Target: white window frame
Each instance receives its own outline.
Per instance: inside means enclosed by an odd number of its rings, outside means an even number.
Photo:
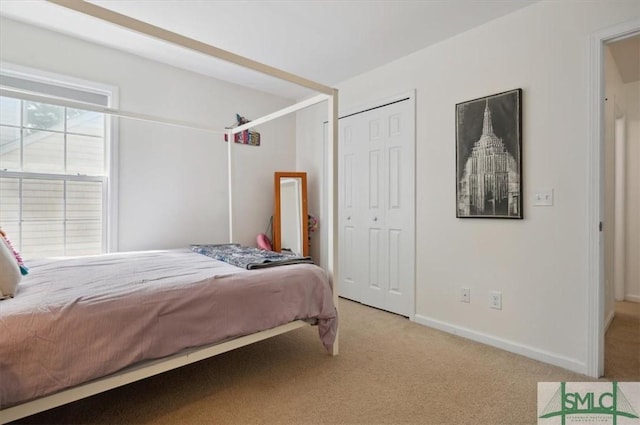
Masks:
[[[105,136],[106,188],[103,200],[103,242],[102,246],[104,252],[118,252],[118,154],[119,150],[118,135],[118,118],[105,113],[106,117]],[[65,75],[23,66],[8,62],[0,61],[0,74],[21,79],[63,87],[106,96],[108,100],[108,105],[100,105],[113,109],[118,109],[119,103],[119,91],[117,86],[82,79]],[[60,99],[56,97],[57,105]]]

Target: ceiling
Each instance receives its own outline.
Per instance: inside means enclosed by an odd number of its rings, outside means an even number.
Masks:
[[[107,0],[91,2],[98,5],[140,20],[330,86],[529,5],[536,0],[290,0],[286,1],[168,0]],[[46,28],[196,72],[289,98],[298,99],[311,94],[309,90],[243,69],[203,55],[159,41],[69,10],[45,1],[1,0],[0,15]]]

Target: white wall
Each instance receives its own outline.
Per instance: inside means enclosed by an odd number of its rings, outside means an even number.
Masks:
[[[130,250],[179,247],[191,243],[226,242],[228,237],[226,144],[220,135],[212,135],[197,131],[121,119],[119,143],[119,250]],[[120,94],[120,109],[197,123],[204,126],[222,129],[234,123],[236,111],[251,120],[293,103],[288,100],[210,78],[14,21],[2,18],[0,22],[0,59],[12,63],[117,86]],[[236,212],[235,241],[255,246],[255,235],[265,230],[273,209],[273,171],[293,169],[295,165],[295,117],[291,116],[257,128],[263,138],[260,148],[237,145],[235,208]]]
[[[323,125],[327,118],[327,106],[324,102],[306,109],[302,112],[297,114],[296,131],[296,163],[297,171],[307,172],[308,202],[308,213],[318,218],[318,230],[311,235],[311,244],[309,254],[315,262],[325,268],[327,267],[326,249],[325,245],[326,239],[325,232],[327,232],[326,221],[324,217],[326,205],[323,196],[324,174],[326,149],[324,140]]]
[[[587,348],[587,302],[586,295],[588,246],[586,215],[587,199],[587,158],[589,90],[589,36],[596,31],[640,15],[640,4],[635,1],[610,2],[542,1],[504,17],[339,84],[341,111],[411,90],[417,89],[416,262],[416,320],[580,372],[586,372]],[[524,220],[455,219],[455,103],[521,87],[523,91],[523,142]],[[555,200],[554,207],[532,207],[532,194],[538,188],[554,188]],[[490,290],[503,291],[503,310],[489,309]],[[471,287],[471,304],[460,303],[459,296],[461,286]],[[304,132],[299,127],[309,119],[299,114],[297,134]],[[321,137],[321,124],[313,123],[317,138]],[[307,158],[302,146],[298,144],[298,158]],[[317,114],[317,109],[303,113]]]

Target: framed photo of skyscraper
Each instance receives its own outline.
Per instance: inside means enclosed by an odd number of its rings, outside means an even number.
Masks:
[[[500,93],[456,104],[456,218],[504,218],[523,219],[522,202],[522,88]]]

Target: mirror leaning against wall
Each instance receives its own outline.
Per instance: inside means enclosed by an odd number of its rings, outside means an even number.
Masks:
[[[273,228],[273,250],[277,252],[289,251],[301,256],[309,256],[308,233],[307,184],[307,172],[275,172],[274,186],[275,192]]]

